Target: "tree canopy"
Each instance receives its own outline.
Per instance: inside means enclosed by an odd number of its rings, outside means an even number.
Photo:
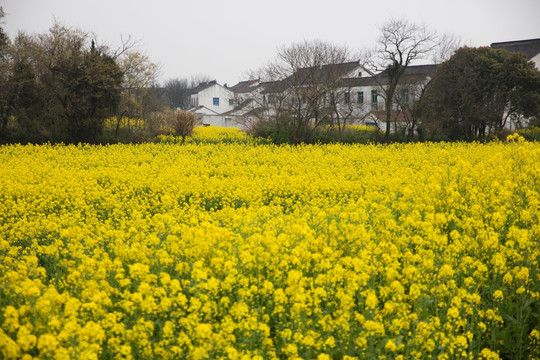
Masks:
[[[120,86],[123,75],[107,47],[97,45],[88,33],[56,24],[47,33],[35,35],[19,33],[8,49],[8,55],[3,63],[6,73],[5,97],[6,101],[0,131],[4,141],[25,141],[40,142],[45,141],[94,142],[100,139],[104,119],[115,113],[120,97]]]
[[[526,56],[521,53],[513,53],[500,49],[462,47],[450,59],[439,66],[420,101],[418,108],[422,130],[430,136],[442,135],[453,140],[463,139],[470,140],[483,137],[504,127],[509,119],[527,118],[538,116],[540,112],[540,72],[536,70],[532,62],[528,62]]]
[[[72,28],[56,23],[46,33],[32,34],[21,32],[11,41],[0,26],[0,142],[103,142],[105,120],[114,116],[120,118],[125,114],[135,117],[150,116],[151,111],[159,111],[164,107],[148,90],[155,86],[159,68],[144,55],[134,50],[136,43],[130,38],[124,41],[119,49],[111,50],[108,46],[98,43],[92,34],[76,28]],[[4,14],[0,6],[0,20]]]

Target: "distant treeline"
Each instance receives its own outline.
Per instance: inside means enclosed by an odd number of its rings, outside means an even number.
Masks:
[[[122,141],[144,141],[152,139],[155,135],[178,127],[177,121],[179,117],[169,112],[173,104],[167,91],[157,86],[158,66],[151,62],[148,57],[135,50],[137,43],[130,38],[115,50],[96,42],[89,33],[55,23],[47,33],[30,35],[21,32],[11,41],[0,26],[0,143],[17,142],[26,143],[61,142],[68,143],[87,142],[92,143]],[[137,127],[124,126],[126,116],[141,119]],[[4,15],[0,7],[0,19]],[[195,119],[189,118],[188,124]]]
[[[163,87],[157,85],[158,66],[145,55],[135,50],[136,42],[129,38],[116,50],[99,43],[87,32],[54,24],[47,33],[30,35],[21,32],[11,41],[0,26],[0,143],[19,142],[26,143],[61,142],[68,143],[137,142],[153,140],[157,134],[174,133],[184,136],[190,133],[197,120],[193,114],[181,113],[170,110],[189,106],[189,90],[207,77],[168,80]],[[498,49],[461,47],[439,65],[431,80],[421,87],[421,95],[403,109],[412,120],[402,133],[390,134],[391,121],[405,69],[411,64],[395,58],[395,54],[409,51],[406,59],[418,57],[416,47],[403,48],[403,42],[392,43],[388,40],[382,49],[395,48],[393,52],[379,52],[383,62],[375,67],[385,73],[387,82],[379,84],[380,95],[385,99],[386,127],[385,141],[450,140],[474,140],[505,136],[509,123],[514,124],[513,129],[538,126],[540,116],[540,73],[523,54]],[[380,133],[344,130],[350,122],[339,112],[337,86],[313,82],[312,88],[306,88],[305,83],[292,83],[278,94],[284,98],[277,103],[281,106],[288,100],[302,99],[292,103],[304,105],[259,113],[266,114],[249,129],[254,135],[272,139],[275,143],[350,142],[381,141]],[[291,73],[306,73],[299,64],[319,64],[310,69],[324,69],[322,65],[345,61],[348,50],[318,41],[308,42],[282,49],[277,59],[287,59],[289,63],[280,64],[285,70],[278,73],[274,64],[265,71],[274,75],[273,81],[280,84]],[[394,21],[382,28],[406,41],[417,38],[406,35],[424,30],[404,21]],[[331,96],[333,107],[326,106],[324,99]],[[435,37],[425,35],[425,41],[435,42]],[[139,119],[134,127],[126,118]],[[0,19],[5,15],[0,6]],[[427,55],[432,47],[423,50]],[[317,116],[324,113],[337,115]]]

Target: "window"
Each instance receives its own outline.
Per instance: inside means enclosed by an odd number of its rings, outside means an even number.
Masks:
[[[377,90],[372,90],[371,93],[371,102],[375,104],[379,101],[378,100]]]
[[[362,72],[358,72],[358,77],[362,77]]]
[[[344,102],[345,104],[349,104],[350,102],[350,94],[349,92],[345,92],[344,95]]]
[[[269,104],[271,104],[275,103],[275,96],[273,95],[268,95],[268,99],[267,99]]]
[[[408,103],[409,101],[409,93],[407,89],[405,89],[404,91],[403,89],[402,98],[402,103]]]
[[[364,95],[363,91],[361,91],[357,93],[357,103],[362,104],[364,101]]]
[[[234,105],[234,99],[229,99],[229,105],[232,106]]]
[[[213,100],[213,105],[218,106],[219,106],[219,97],[214,97]]]

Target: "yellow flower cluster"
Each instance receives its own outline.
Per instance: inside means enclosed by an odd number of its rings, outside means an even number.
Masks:
[[[485,359],[538,357],[540,285],[540,144],[527,142],[450,144],[273,146],[240,140],[211,143],[198,142],[95,146],[9,145],[0,147],[0,358],[7,359],[355,359]]]
[[[170,134],[168,135],[158,135],[156,138],[156,142],[160,143],[179,144],[223,144],[227,143],[242,144],[249,144],[253,145],[262,144],[269,144],[270,140],[259,138],[255,138],[242,131],[237,128],[228,128],[212,126],[206,127],[199,126],[194,128],[192,135],[184,137]]]
[[[507,136],[506,141],[511,142],[524,142],[525,140],[525,138],[518,133],[514,133]]]
[[[141,129],[140,130],[144,129],[146,121],[141,118],[131,118],[123,116],[119,121],[116,117],[112,117],[105,119],[104,124],[103,123],[104,128],[114,130],[118,124],[123,128]]]

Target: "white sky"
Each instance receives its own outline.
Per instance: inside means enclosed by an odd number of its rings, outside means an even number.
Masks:
[[[352,0],[124,0],[2,0],[0,3],[7,15],[2,26],[12,39],[19,30],[31,33],[44,33],[57,20],[63,25],[80,28],[95,33],[99,42],[107,44],[113,48],[119,46],[121,37],[131,35],[142,42],[140,49],[161,66],[161,81],[201,74],[231,85],[246,79],[246,72],[260,67],[273,58],[280,46],[308,39],[319,39],[341,45],[346,45],[354,51],[374,46],[379,33],[378,28],[389,18],[405,18],[413,22],[424,23],[438,32],[457,34],[468,46],[488,46],[493,42],[540,38],[540,0],[378,0],[372,1]]]

